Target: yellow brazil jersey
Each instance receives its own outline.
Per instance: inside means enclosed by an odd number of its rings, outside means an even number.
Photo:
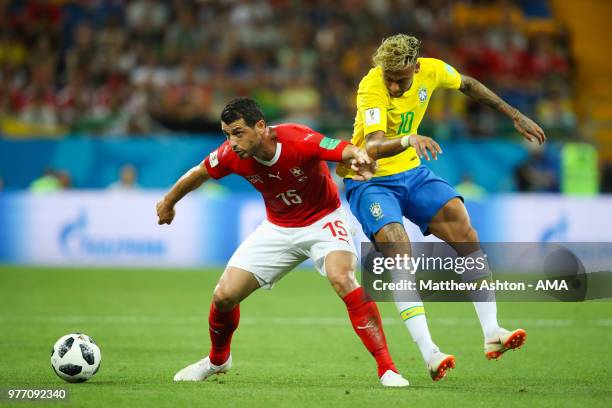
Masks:
[[[400,97],[396,98],[390,96],[384,82],[382,69],[378,67],[372,68],[366,76],[360,82],[357,94],[357,111],[351,143],[359,147],[365,148],[365,136],[376,131],[385,131],[385,138],[392,139],[400,138],[406,135],[418,133],[418,128],[427,108],[432,93],[439,87],[446,88],[459,89],[461,82],[461,77],[455,69],[441,60],[430,58],[419,58],[420,66],[419,72],[414,74],[412,87]],[[399,173],[418,166],[420,161],[414,148],[410,148],[392,157],[379,159],[377,171],[375,177],[387,176]],[[343,177],[351,178],[355,173],[341,164],[338,168],[338,174]]]

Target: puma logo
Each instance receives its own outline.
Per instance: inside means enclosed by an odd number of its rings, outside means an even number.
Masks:
[[[372,321],[368,321],[368,323],[364,326],[356,326],[356,328],[360,330],[364,330],[369,328],[373,328],[375,327]]]
[[[280,172],[276,172],[278,173],[276,175],[268,173],[268,177],[271,178],[275,178],[279,180],[283,180],[282,179],[280,176]]]

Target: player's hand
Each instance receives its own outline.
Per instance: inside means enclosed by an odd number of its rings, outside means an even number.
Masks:
[[[158,219],[158,225],[166,224],[170,225],[175,215],[174,205],[166,200],[162,199],[157,203],[156,207]]]
[[[546,141],[546,137],[544,132],[539,125],[538,125],[532,120],[517,110],[512,118],[516,129],[522,136],[530,142],[537,141],[540,146]]]
[[[366,181],[371,179],[375,173],[377,168],[377,164],[376,161],[369,157],[367,153],[364,150],[360,149],[354,153],[353,159],[351,159],[350,164],[351,168],[356,174],[352,179],[359,181]]]
[[[424,156],[428,162],[431,160],[429,155],[429,151],[430,152],[434,160],[437,160],[437,155],[442,154],[442,150],[439,145],[439,144],[429,137],[416,134],[412,134],[409,138],[409,144],[415,149],[417,154],[421,160]]]

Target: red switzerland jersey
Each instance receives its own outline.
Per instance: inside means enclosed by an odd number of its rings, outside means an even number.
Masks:
[[[230,174],[237,174],[247,179],[263,196],[265,203],[268,220],[274,224],[283,227],[304,227],[313,223],[337,209],[341,205],[337,189],[330,175],[327,165],[324,161],[342,161],[342,152],[348,142],[328,138],[304,126],[293,124],[282,124],[272,128],[276,131],[277,141],[275,156],[268,162],[251,157],[242,160],[230,147],[227,141],[202,161],[212,178],[219,179]]]

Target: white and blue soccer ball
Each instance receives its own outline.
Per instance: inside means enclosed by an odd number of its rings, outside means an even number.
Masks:
[[[61,337],[54,345],[51,354],[51,364],[56,374],[61,378],[69,382],[82,382],[86,381],[96,374],[100,367],[101,355],[100,349],[91,337],[81,333],[72,333]]]

